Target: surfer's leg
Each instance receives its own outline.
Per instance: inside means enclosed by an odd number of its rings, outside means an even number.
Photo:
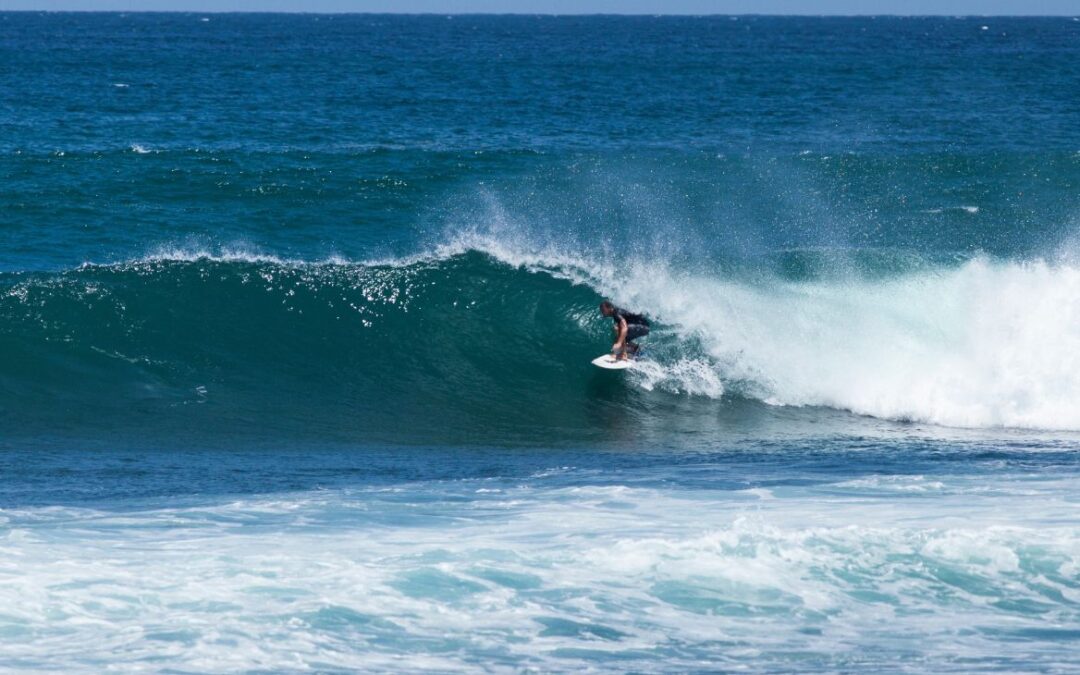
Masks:
[[[626,352],[630,355],[636,355],[640,349],[640,345],[631,341],[646,336],[649,332],[649,327],[640,325],[633,325],[628,328],[626,342]]]

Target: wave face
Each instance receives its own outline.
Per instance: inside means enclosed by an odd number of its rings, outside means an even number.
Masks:
[[[409,438],[410,430],[425,437],[485,430],[493,438],[515,438],[519,431],[568,428],[583,432],[591,426],[583,406],[590,380],[588,361],[606,347],[603,329],[592,319],[599,297],[594,290],[551,276],[526,272],[473,252],[448,257],[385,265],[313,264],[231,256],[185,260],[175,255],[128,264],[89,266],[57,274],[9,275],[4,279],[2,348],[3,408],[14,427],[81,428],[121,425],[184,429],[195,423],[207,429],[308,436]]]
[[[998,262],[977,258],[949,265],[913,264],[878,255],[849,261],[845,272],[805,277],[808,267],[838,267],[821,252],[789,252],[775,260],[777,273],[706,272],[642,258],[601,265],[564,252],[517,249],[474,234],[426,256],[375,264],[290,261],[252,254],[173,250],[130,263],[91,265],[57,273],[6,274],[0,292],[2,409],[12,427],[30,431],[101,428],[188,433],[193,429],[321,438],[424,439],[447,437],[482,442],[554,442],[717,428],[717,409],[822,406],[883,419],[972,428],[1009,427],[1080,430],[1080,269],[1069,264]],[[610,326],[595,309],[604,296],[658,320],[641,365],[623,378],[590,369],[587,362],[610,344]]]

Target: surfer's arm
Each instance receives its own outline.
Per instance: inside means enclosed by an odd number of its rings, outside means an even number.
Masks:
[[[617,331],[618,335],[615,343],[613,346],[613,352],[617,353],[625,348],[625,342],[628,329],[628,326],[624,318],[619,317],[619,325]]]

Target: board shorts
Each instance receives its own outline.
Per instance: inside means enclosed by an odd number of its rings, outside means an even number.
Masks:
[[[647,326],[639,324],[630,324],[627,328],[626,341],[630,342],[649,334],[650,328]]]

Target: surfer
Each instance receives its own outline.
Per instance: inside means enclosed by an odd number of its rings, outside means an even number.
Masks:
[[[612,347],[612,352],[618,359],[623,360],[637,354],[641,346],[632,341],[645,336],[650,332],[649,321],[642,315],[632,313],[617,307],[607,299],[600,303],[600,310],[603,316],[612,318],[614,322],[614,331],[616,335],[616,340]]]

